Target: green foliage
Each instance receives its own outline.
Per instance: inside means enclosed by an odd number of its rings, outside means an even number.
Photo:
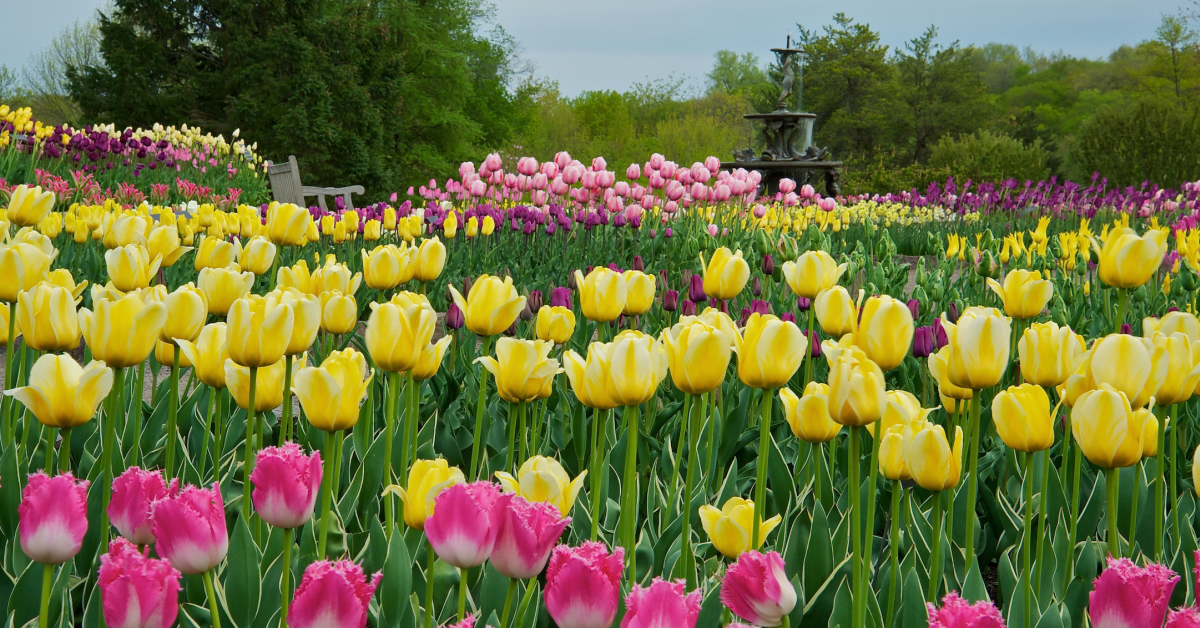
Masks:
[[[1115,185],[1139,185],[1143,182],[1188,181],[1200,178],[1200,166],[1194,157],[1200,150],[1200,109],[1180,106],[1151,99],[1147,99],[1125,106],[1104,108],[1080,127],[1074,155],[1083,170],[1101,172]]]
[[[960,180],[970,179],[976,181],[998,181],[1014,178],[1020,181],[1029,180],[1037,181],[1048,177],[1047,156],[1039,140],[1027,145],[1018,139],[990,132],[985,129],[976,133],[942,137],[932,148],[929,164],[936,168],[943,168]]]

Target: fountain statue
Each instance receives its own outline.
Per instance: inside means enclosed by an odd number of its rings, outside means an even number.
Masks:
[[[819,183],[819,177],[823,177],[827,195],[836,195],[840,193],[838,181],[843,163],[830,160],[828,149],[816,147],[813,142],[813,124],[817,115],[810,113],[789,111],[788,107],[792,99],[796,76],[793,59],[805,51],[792,47],[789,34],[786,48],[773,48],[782,71],[781,90],[775,112],[746,114],[744,119],[763,122],[762,138],[766,147],[757,155],[752,147],[733,151],[734,161],[721,163],[723,168],[742,168],[761,171],[765,193],[772,194],[777,193],[780,180],[790,178],[799,185]],[[795,92],[801,93],[802,87]]]

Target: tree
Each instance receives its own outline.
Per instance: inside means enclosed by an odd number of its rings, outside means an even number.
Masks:
[[[763,84],[768,83],[769,79],[756,54],[748,52],[740,56],[735,52],[727,50],[721,50],[715,53],[713,68],[706,74],[708,94],[718,92],[727,94],[748,93],[761,88]]]
[[[39,119],[52,124],[77,123],[82,112],[77,104],[69,97],[68,71],[89,66],[103,66],[100,49],[101,37],[97,22],[89,20],[83,23],[77,21],[55,36],[48,48],[34,55],[23,71],[23,79],[32,99]]]
[[[18,98],[18,83],[16,74],[5,65],[0,64],[0,103],[11,104],[14,99]]]
[[[1197,33],[1188,27],[1184,19],[1174,16],[1163,15],[1161,24],[1156,30],[1156,42],[1162,46],[1155,51],[1155,62],[1152,72],[1158,74],[1169,81],[1176,99],[1183,100],[1185,95],[1184,82],[1189,78],[1193,79],[1188,83],[1194,83],[1195,76],[1187,76],[1194,67],[1198,41]]]

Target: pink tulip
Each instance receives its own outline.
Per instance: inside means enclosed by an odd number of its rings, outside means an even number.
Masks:
[[[85,480],[78,480],[69,472],[51,478],[40,471],[28,477],[28,483],[22,492],[22,499],[18,508],[18,528],[21,549],[30,559],[43,564],[59,564],[71,559],[79,552],[88,527],[87,514],[87,489],[89,482]]]
[[[1088,611],[1093,628],[1122,628],[1126,626],[1158,626],[1163,623],[1173,590],[1180,577],[1163,565],[1152,563],[1144,568],[1137,567],[1130,559],[1114,559],[1109,557],[1108,566],[1094,582],[1094,587],[1090,595]]]
[[[279,447],[267,447],[258,452],[254,468],[250,477],[253,487],[252,499],[255,511],[263,521],[278,528],[289,529],[301,526],[312,517],[322,478],[322,462],[320,453],[315,451],[309,456],[305,456],[297,443],[289,442]]]
[[[441,491],[436,498],[433,514],[428,517],[425,523],[425,532],[436,554],[446,562],[458,568],[470,568],[482,565],[492,553],[498,530],[497,502],[500,496],[498,485],[488,482],[477,482],[452,486]]]
[[[801,196],[806,199],[811,199],[816,196],[816,192],[813,186],[809,184],[805,184],[801,189]]]
[[[677,164],[671,161],[663,161],[658,169],[661,176],[667,179],[673,178],[678,168]]]
[[[484,181],[478,180],[480,181],[475,181],[471,184],[470,191],[471,195],[477,197],[482,197],[485,193],[487,189],[487,185]]]
[[[447,624],[442,628],[474,628],[476,621],[474,614],[467,614],[462,621],[454,624]]]
[[[461,162],[459,169],[460,178],[465,178],[467,175],[475,172],[475,165],[471,162]],[[433,188],[437,185],[434,180],[430,180],[430,187]]]
[[[503,165],[502,159],[498,153],[491,153],[484,159],[484,164],[489,171],[497,171],[502,169]]]
[[[582,546],[575,548],[562,545],[555,548],[550,560],[546,577],[545,604],[549,614],[559,628],[609,628],[613,623],[618,607],[624,552],[622,548],[617,548],[610,554],[603,543],[585,541]]]
[[[719,234],[719,227],[715,224],[710,223],[707,229],[710,236],[715,237]]]
[[[820,209],[824,211],[829,212],[833,211],[837,206],[836,200],[830,197],[827,197],[820,200],[818,204]]]
[[[607,166],[606,160],[601,156],[597,156],[592,161],[592,170],[597,172],[606,170]]]
[[[539,170],[539,163],[535,158],[529,157],[523,157],[518,160],[518,164],[517,168],[519,173],[527,176],[531,176]]]
[[[98,585],[100,589],[105,623],[109,628],[171,628],[177,616],[181,574],[165,560],[150,558],[137,551],[136,546],[121,537],[111,541],[109,552],[100,558]]]
[[[665,159],[663,155],[658,153],[653,153],[649,160],[647,165],[648,169],[657,171],[662,167],[665,162]]]
[[[779,183],[779,191],[784,194],[792,193],[796,188],[796,182],[789,178],[782,178]]]
[[[549,161],[541,164],[540,172],[546,176],[548,180],[553,180],[559,173],[559,168],[555,162]]]
[[[712,195],[713,199],[719,202],[723,202],[729,199],[734,194],[734,190],[729,186],[722,183],[717,185],[714,189]],[[735,185],[740,184],[742,182],[734,181]]]
[[[1200,628],[1200,610],[1194,606],[1170,611],[1166,621],[1165,628]]]
[[[561,177],[569,185],[573,185],[579,181],[584,175],[584,170],[580,167],[570,165],[562,169]]]
[[[361,628],[366,625],[369,603],[382,577],[382,573],[376,573],[368,579],[359,565],[349,561],[318,561],[311,564],[305,571],[294,595],[294,599],[287,618],[289,628]]]
[[[929,620],[929,628],[1005,628],[1004,620],[992,602],[984,601],[972,604],[958,596],[956,592],[951,592],[942,599],[943,606],[939,609],[932,603],[926,603]]]
[[[640,179],[641,175],[641,170],[638,164],[634,163],[628,166],[626,170],[626,176],[628,180],[632,181]]]
[[[710,155],[710,156],[706,158],[704,164],[711,175],[716,175],[720,171],[721,163],[719,158]]]
[[[567,165],[571,164],[572,160],[570,154],[565,151],[559,151],[554,158],[554,162],[560,171],[566,168]]]
[[[754,205],[753,212],[752,212],[755,217],[760,219],[764,217],[767,210],[766,206],[761,204]]]
[[[155,501],[178,494],[178,481],[173,479],[169,487],[164,481],[161,471],[147,471],[133,465],[113,481],[112,496],[107,512],[113,525],[123,537],[138,545],[154,544],[155,538],[152,527],[151,508]]]
[[[157,553],[167,559],[177,569],[185,574],[200,574],[216,566],[227,554],[229,542],[227,532],[223,500],[218,485],[214,484],[213,488],[207,489],[195,486],[187,486],[176,496],[170,496],[155,503],[152,509],[153,529],[157,539],[155,548]]]
[[[537,576],[545,567],[552,549],[559,539],[563,531],[571,521],[570,517],[562,517],[557,507],[545,502],[531,502],[513,493],[499,496],[495,506],[499,522],[495,543],[491,556],[491,564],[501,574],[514,579],[529,579]]]
[[[721,602],[740,618],[758,626],[777,626],[793,609],[797,602],[796,591],[787,578],[782,557],[774,551],[764,554],[751,550],[743,553],[727,571],[722,584],[720,596]]]
[[[697,590],[685,595],[683,579],[671,582],[655,578],[650,587],[645,588],[635,584],[626,599],[626,612],[620,625],[621,628],[695,628],[702,602],[702,592]]]

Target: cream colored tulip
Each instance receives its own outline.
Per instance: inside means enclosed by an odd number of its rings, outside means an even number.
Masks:
[[[542,456],[532,456],[519,467],[516,477],[503,471],[497,471],[495,475],[505,493],[516,494],[531,502],[544,502],[555,506],[563,516],[569,515],[588,471],[584,470],[573,480],[569,477],[560,463],[555,459]]]
[[[604,266],[596,266],[585,278],[580,271],[574,271],[582,312],[587,319],[601,323],[616,320],[624,311],[627,298],[627,284],[624,276]]]
[[[1156,349],[1165,348],[1169,363],[1166,376],[1153,394],[1156,405],[1172,405],[1189,401],[1200,383],[1200,341],[1191,341],[1184,333],[1176,332],[1169,335],[1156,331],[1150,339]]]
[[[53,209],[55,202],[55,194],[51,191],[45,191],[39,186],[18,185],[11,191],[8,205],[6,211],[7,220],[13,224],[20,226],[34,226],[44,219]]]
[[[256,235],[250,238],[242,249],[238,257],[238,264],[242,270],[249,271],[255,275],[260,276],[268,273],[274,263],[277,250],[276,245],[264,237]]]
[[[857,347],[849,347],[838,355],[830,367],[828,382],[830,388],[829,397],[829,413],[832,420],[845,426],[862,426],[872,423],[881,417],[887,401],[886,397],[884,376],[882,370]]]
[[[749,316],[742,334],[733,336],[738,355],[738,377],[745,385],[760,389],[775,388],[785,385],[797,371],[808,351],[808,341],[803,332],[792,322],[783,321],[772,315],[754,313]]]
[[[77,301],[68,289],[42,281],[31,289],[20,294],[16,306],[17,327],[22,331],[27,346],[37,351],[50,352],[60,352],[73,349],[78,346],[81,335],[78,316],[76,309]]]
[[[305,352],[311,347],[315,340],[320,327],[322,316],[322,304],[319,296],[303,293],[293,288],[278,289],[272,293],[280,303],[290,306],[293,312],[293,325],[285,355],[294,356]]]
[[[204,293],[193,284],[189,283],[178,288],[163,298],[162,302],[167,309],[167,320],[160,334],[160,341],[171,343],[180,340],[194,340],[198,335],[204,326],[208,315],[207,299]]]
[[[841,286],[835,286],[820,292],[810,306],[815,309],[815,315],[822,331],[831,336],[839,338],[853,331],[857,320],[857,309],[847,290]]]
[[[951,324],[943,316],[943,326],[946,330],[950,348],[948,373],[950,382],[956,386],[978,390],[996,385],[1006,371],[1010,355],[1011,319],[1000,315],[999,311],[992,308],[969,307],[965,310],[956,324]]]
[[[720,247],[706,263],[701,255],[701,262],[704,268],[703,277],[703,286],[705,294],[711,298],[726,300],[736,297],[746,285],[750,275],[748,263],[743,259],[741,251],[732,252],[726,247]]]
[[[963,435],[960,427],[956,427],[953,447],[948,443],[943,426],[932,423],[925,423],[904,443],[904,457],[907,468],[916,484],[927,490],[938,491],[954,488],[959,482],[961,476]]]
[[[525,306],[526,298],[518,294],[509,276],[502,280],[497,276],[481,275],[472,285],[465,299],[453,285],[449,286],[452,298],[463,313],[467,329],[481,336],[493,336],[501,333],[510,327]]]
[[[422,347],[418,358],[413,365],[412,372],[414,381],[423,381],[436,375],[442,363],[446,351],[454,337],[449,335],[443,337],[435,343],[428,344]]]
[[[286,374],[286,363],[281,360],[273,364],[257,369],[254,403],[256,412],[269,412],[282,405],[284,398],[284,382]],[[230,394],[240,408],[248,409],[249,402],[250,372],[248,368],[236,365],[232,360],[226,360],[224,365],[226,385]],[[293,368],[302,371],[306,368],[303,356],[298,362],[293,364]],[[305,406],[306,414],[309,408]]]
[[[578,401],[585,406],[596,409],[610,409],[619,406],[610,373],[608,343],[593,342],[589,346],[586,360],[571,349],[564,354],[564,369],[572,389]]]
[[[547,380],[552,379],[559,371],[559,361],[548,357],[554,344],[539,340],[529,341],[503,337],[496,342],[496,359],[488,355],[475,359],[495,377],[498,393],[503,400],[513,403],[529,401],[537,398]]]
[[[1002,284],[992,279],[987,279],[988,286],[1000,297],[1006,314],[1015,319],[1029,319],[1040,315],[1053,295],[1055,285],[1047,279],[1042,279],[1040,272],[1017,269],[1007,273]]]
[[[159,256],[161,260],[160,266],[166,268],[175,264],[182,255],[193,250],[192,246],[183,246],[177,226],[173,225],[163,225],[153,228],[147,240],[147,247],[151,256]]]
[[[1200,341],[1200,321],[1193,314],[1182,311],[1171,311],[1160,318],[1148,317],[1143,319],[1143,336],[1150,339],[1157,331],[1168,335],[1179,332],[1187,336],[1191,342]]]
[[[260,296],[251,294],[234,301],[227,316],[227,340],[229,357],[239,366],[252,367],[265,367],[280,361],[290,341],[294,320],[292,308],[274,295]]]
[[[214,388],[225,388],[226,382],[225,363],[228,359],[226,339],[226,323],[219,322],[204,326],[194,341],[179,340],[178,345],[182,355],[192,366],[194,375],[203,383]]]
[[[779,396],[783,405],[785,418],[793,434],[798,438],[806,442],[815,444],[824,443],[835,438],[843,427],[830,419],[828,402],[829,385],[818,382],[809,382],[802,397],[797,397],[790,388],[784,387],[780,389]]]
[[[896,425],[920,424],[926,421],[929,414],[933,412],[936,408],[927,409],[922,407],[919,399],[910,392],[902,390],[893,390],[886,393],[886,405],[879,421],[884,432]],[[875,424],[867,424],[867,431],[874,436]]]
[[[848,265],[844,263],[839,265],[825,250],[806,251],[796,260],[783,263],[782,270],[785,280],[794,293],[801,297],[811,299],[815,298],[823,291],[831,289],[837,284]]]
[[[639,405],[653,398],[661,381],[665,378],[668,368],[666,353],[662,342],[639,331],[627,330],[618,334],[608,346],[609,373],[613,383],[612,389],[616,400],[620,405],[629,406]]]
[[[650,309],[653,304],[656,291],[656,279],[654,275],[634,270],[627,270],[622,274],[626,285],[626,298],[623,313],[630,316],[643,314]]]
[[[158,257],[151,258],[147,249],[143,246],[131,244],[125,246],[112,249],[105,253],[105,258],[108,276],[118,290],[126,292],[147,287],[158,271],[162,259]]]
[[[337,291],[321,293],[320,298],[322,305],[321,328],[328,333],[337,334],[345,334],[354,331],[357,326],[357,303],[352,295],[343,295]]]
[[[732,353],[734,336],[699,319],[686,320],[662,331],[662,339],[667,353],[669,369],[674,385],[685,393],[697,395],[711,391],[722,384]]]
[[[1044,387],[1056,387],[1066,381],[1069,376],[1076,371],[1084,359],[1085,347],[1083,338],[1066,326],[1060,327],[1055,322],[1034,323],[1025,329],[1018,343],[1018,352],[1022,377],[1025,381]]]
[[[32,365],[28,386],[9,390],[4,393],[13,397],[26,406],[43,425],[54,428],[73,428],[87,423],[94,416],[99,405],[107,396],[113,384],[113,373],[102,361],[90,361],[86,367],[82,367],[69,355],[45,354]]]
[[[1103,384],[1097,389],[1083,393],[1078,399],[1072,412],[1071,428],[1073,437],[1088,460],[1094,464],[1106,469],[1128,467],[1141,460],[1144,447],[1143,439],[1145,435],[1143,427],[1146,413],[1135,411],[1131,408],[1127,395],[1107,384]]]
[[[893,369],[900,365],[908,354],[914,333],[914,326],[911,312],[904,302],[886,295],[868,298],[863,308],[861,318],[854,333],[854,343],[864,351],[869,358],[885,371]]]
[[[1125,394],[1132,408],[1137,409],[1144,407],[1159,390],[1168,376],[1171,365],[1171,360],[1166,344],[1157,347],[1151,340],[1123,334],[1110,334],[1097,342],[1087,363],[1089,367],[1090,388],[1099,388],[1106,384]]]
[[[218,316],[223,316],[227,315],[233,303],[239,299],[248,295],[252,290],[255,280],[254,274],[249,271],[240,271],[237,265],[221,268],[205,268],[200,270],[197,280],[197,286],[205,297],[209,313]]]
[[[312,292],[316,294],[327,292],[337,291],[346,296],[354,296],[362,281],[361,273],[352,273],[344,263],[334,263],[327,260],[326,264],[314,271],[311,276],[311,283]]]
[[[196,250],[194,265],[197,272],[205,268],[224,268],[236,263],[241,253],[240,242],[236,239],[231,243],[215,236],[205,235]]]
[[[112,368],[123,368],[137,365],[145,361],[153,350],[167,317],[166,307],[160,303],[145,302],[139,293],[131,293],[114,299],[103,298],[93,301],[94,311],[84,308],[79,311],[79,324],[83,337],[94,357]]]
[[[566,307],[543,305],[539,310],[537,314],[535,331],[538,338],[559,345],[565,344],[571,337],[575,329],[576,321],[573,311]]]
[[[366,347],[376,367],[386,372],[405,372],[413,369],[425,348],[429,345],[436,328],[437,314],[427,302],[399,302],[392,301],[379,304],[371,304],[372,312],[368,320],[364,337]]]
[[[351,347],[341,351],[334,351],[317,367],[300,368],[293,382],[292,392],[298,398],[306,416],[313,426],[328,433],[353,427],[359,419],[360,405],[365,396],[373,378],[373,371],[368,370],[364,356]]]

